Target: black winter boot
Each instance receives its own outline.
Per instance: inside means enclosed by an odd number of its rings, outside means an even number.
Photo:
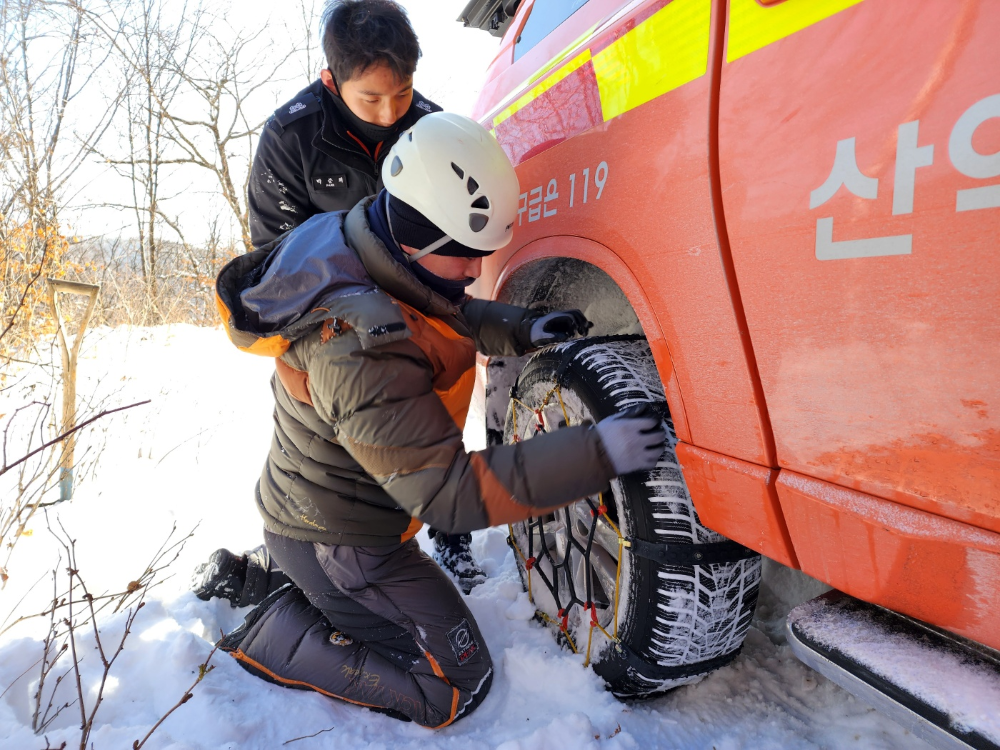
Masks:
[[[198,598],[207,601],[214,597],[228,599],[233,607],[239,606],[246,581],[247,571],[247,558],[243,555],[236,555],[223,548],[212,553],[208,561],[198,566],[194,572],[192,582],[193,591]]]
[[[463,593],[469,594],[474,587],[484,582],[487,577],[474,558],[471,552],[471,534],[447,534],[437,531],[433,537],[434,550],[433,557],[438,564],[447,572],[455,577]]]
[[[195,571],[192,587],[197,596],[206,601],[214,597],[228,599],[234,608],[259,604],[267,596],[291,581],[275,564],[265,546],[261,545],[241,555],[236,555],[225,549],[215,550],[207,563],[200,565]]]

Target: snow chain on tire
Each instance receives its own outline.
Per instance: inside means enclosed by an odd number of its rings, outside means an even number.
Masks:
[[[761,564],[760,555],[702,526],[689,496],[673,446],[677,443],[661,383],[646,340],[635,335],[584,339],[542,350],[529,360],[511,391],[503,442],[521,442],[536,434],[587,421],[596,422],[635,403],[648,402],[662,415],[669,445],[654,470],[618,477],[604,492],[546,516],[510,526],[509,538],[523,583],[536,608],[538,618],[555,628],[562,643],[583,657],[620,697],[648,696],[691,681],[731,661],[738,654],[752,618],[758,594]]]

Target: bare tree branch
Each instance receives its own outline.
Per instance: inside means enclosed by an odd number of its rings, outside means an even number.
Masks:
[[[100,419],[111,414],[150,403],[151,401],[148,399],[143,401],[134,403],[129,405],[103,411],[102,412],[79,424],[75,427],[48,441],[42,445],[8,465],[0,467],[0,476],[42,451],[60,442],[79,430]]]

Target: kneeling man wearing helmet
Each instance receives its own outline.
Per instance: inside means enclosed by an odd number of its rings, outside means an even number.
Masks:
[[[619,414],[593,426],[573,426],[520,443],[466,453],[461,437],[474,383],[475,353],[509,357],[586,332],[589,324],[579,311],[543,313],[470,297],[464,289],[479,275],[482,258],[510,242],[520,191],[513,167],[493,137],[473,120],[449,113],[427,114],[399,138],[382,167],[385,190],[345,212],[318,214],[268,246],[230,262],[217,279],[218,302],[231,340],[242,350],[276,358],[274,437],[255,495],[268,551],[293,583],[269,594],[219,645],[253,673],[278,684],[308,689],[438,729],[473,711],[489,693],[493,664],[479,627],[454,584],[413,538],[424,522],[449,533],[463,533],[538,516],[602,490],[614,476],[654,466],[666,438],[656,416]]]

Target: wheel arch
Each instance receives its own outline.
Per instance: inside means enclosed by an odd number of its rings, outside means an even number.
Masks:
[[[609,335],[619,333],[641,333],[648,341],[664,388],[678,439],[691,443],[691,436],[683,400],[669,348],[654,309],[635,275],[611,249],[595,241],[575,236],[551,236],[532,241],[519,249],[507,259],[490,295],[492,299],[526,307],[537,306],[544,301],[562,309],[575,308],[585,311],[595,324],[593,335]]]

